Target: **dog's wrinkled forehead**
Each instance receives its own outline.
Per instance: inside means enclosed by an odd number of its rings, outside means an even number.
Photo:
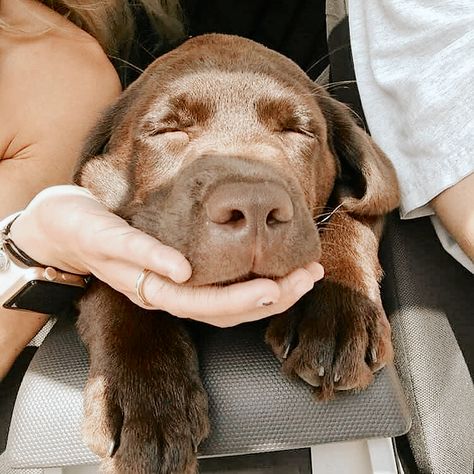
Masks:
[[[295,126],[312,131],[322,119],[315,101],[309,91],[305,94],[266,74],[242,69],[238,71],[226,71],[222,72],[208,71],[185,73],[175,76],[166,84],[160,83],[158,75],[150,77],[149,81],[156,80],[154,96],[143,115],[141,125],[146,131],[154,127],[185,128],[203,125],[210,127],[214,124],[219,127],[217,131],[223,133],[239,131],[256,131],[255,126],[259,124],[275,129]]]

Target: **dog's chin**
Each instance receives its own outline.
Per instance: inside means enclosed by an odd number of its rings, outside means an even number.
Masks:
[[[223,287],[231,285],[236,283],[240,283],[256,279],[263,278],[275,280],[282,276],[270,274],[259,274],[252,272],[247,271],[240,274],[236,274],[235,276],[225,276],[223,279],[222,276],[208,276],[201,274],[194,275],[186,282],[183,284],[195,287],[210,286]]]
[[[199,287],[204,286],[216,286],[223,287],[238,283],[246,282],[257,279],[264,279],[277,280],[285,277],[295,270],[313,262],[319,261],[321,257],[320,246],[316,246],[313,252],[309,252],[296,258],[288,258],[283,262],[271,262],[261,265],[251,261],[245,262],[241,260],[239,264],[221,265],[217,267],[213,265],[206,266],[196,265],[189,259],[193,268],[193,272],[191,277],[185,284],[189,286]]]
[[[217,278],[209,276],[208,278],[201,274],[196,278],[190,277],[192,278],[185,283],[195,287],[207,286],[224,287],[232,285],[232,284],[241,283],[258,279],[267,279],[276,280],[284,277],[297,268],[293,268],[284,273],[258,273],[250,271],[246,271],[227,278]]]
[[[276,280],[280,276],[269,274],[268,275],[262,274],[258,274],[253,272],[249,272],[245,274],[232,279],[228,279],[223,281],[218,281],[211,283],[212,286],[216,286],[223,287],[231,285],[237,283],[241,283],[261,278]]]

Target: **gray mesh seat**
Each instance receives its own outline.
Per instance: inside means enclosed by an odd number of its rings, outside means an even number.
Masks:
[[[442,249],[428,218],[411,221],[401,221],[394,215],[388,221],[385,240],[382,245],[382,261],[386,275],[383,294],[385,306],[391,320],[396,367],[409,403],[413,424],[408,436],[418,471],[423,473],[438,474],[472,474],[474,462],[474,385],[465,359],[474,364],[474,277]],[[456,335],[461,343],[464,355],[457,341]]]
[[[348,439],[395,436],[408,431],[410,421],[399,382],[392,367],[382,370],[369,390],[358,394],[353,393],[341,394],[336,401],[328,404],[315,402],[310,388],[302,382],[290,382],[280,374],[279,364],[263,343],[263,325],[246,325],[236,328],[224,330],[201,326],[198,332],[201,372],[209,394],[212,435],[201,448],[202,455],[226,455],[289,449]],[[19,392],[10,430],[7,451],[10,464],[17,468],[32,468],[96,463],[97,459],[81,441],[80,430],[82,411],[82,388],[86,380],[88,367],[86,353],[78,338],[72,322],[64,319],[58,323],[36,354],[28,371]]]

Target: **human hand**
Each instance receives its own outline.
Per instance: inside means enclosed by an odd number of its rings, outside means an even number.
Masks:
[[[225,327],[256,320],[285,311],[314,286],[314,282],[322,278],[323,270],[320,264],[314,262],[275,281],[261,278],[224,287],[207,286],[195,287],[179,285],[190,278],[192,271],[190,264],[181,253],[132,227],[125,221],[109,211],[99,202],[86,194],[58,194],[54,192],[55,188],[50,188],[37,196],[14,223],[11,230],[12,238],[19,247],[40,263],[76,273],[90,273],[125,295],[137,305],[144,307],[138,298],[135,289],[137,278],[145,267],[151,271],[143,284],[143,291],[152,308],[166,311],[178,317],[189,318],[221,327]]]

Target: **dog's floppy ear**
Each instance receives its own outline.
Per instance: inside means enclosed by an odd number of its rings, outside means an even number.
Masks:
[[[348,107],[332,98],[325,91],[319,91],[317,99],[327,123],[328,145],[338,163],[338,174],[333,195],[338,203],[342,202],[345,209],[356,214],[372,216],[381,215],[391,211],[399,205],[399,189],[395,171],[391,163],[382,151],[364,130],[358,126]]]
[[[111,107],[107,109],[99,121],[89,134],[82,151],[81,157],[74,176],[74,182],[89,189],[104,204],[111,210],[116,210],[122,201],[128,197],[128,158],[111,143],[112,134],[115,133],[114,142],[124,139],[120,130],[120,125],[128,111],[135,94],[133,86],[125,91]],[[113,147],[113,152],[108,149]]]

